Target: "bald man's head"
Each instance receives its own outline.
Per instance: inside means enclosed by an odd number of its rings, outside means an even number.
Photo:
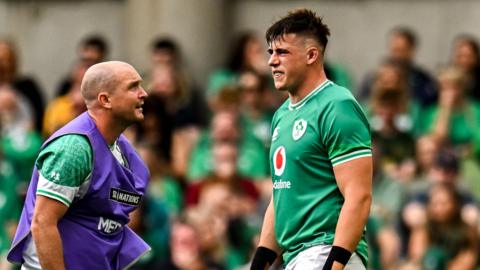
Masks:
[[[83,78],[81,85],[81,92],[84,99],[88,107],[90,107],[92,103],[97,100],[97,97],[100,92],[105,92],[112,93],[115,89],[119,82],[118,74],[121,70],[125,69],[129,69],[134,70],[132,66],[124,62],[116,61],[109,61],[96,64],[90,67],[86,72]]]

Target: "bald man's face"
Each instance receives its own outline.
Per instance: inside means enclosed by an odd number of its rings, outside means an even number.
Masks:
[[[144,104],[144,100],[148,95],[141,85],[142,80],[139,74],[130,66],[123,66],[115,73],[117,86],[110,95],[111,108],[114,116],[131,123],[137,122],[143,120],[144,118],[142,106]]]

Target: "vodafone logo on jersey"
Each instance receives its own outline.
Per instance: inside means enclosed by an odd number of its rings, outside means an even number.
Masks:
[[[275,175],[280,176],[283,174],[285,168],[286,160],[286,154],[284,146],[279,146],[275,151],[273,155],[273,160],[272,165],[273,163],[274,171]]]

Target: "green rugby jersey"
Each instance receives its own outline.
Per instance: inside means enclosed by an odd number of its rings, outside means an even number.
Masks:
[[[371,144],[369,124],[361,108],[352,95],[350,91],[327,80],[299,102],[292,105],[288,99],[277,111],[272,122],[272,140],[270,152],[271,170],[273,185],[273,197],[275,213],[275,232],[278,243],[285,251],[283,256],[286,264],[301,251],[309,247],[319,244],[333,245],[335,229],[344,200],[339,190],[334,176],[333,167],[344,162],[360,157],[371,156]],[[366,265],[367,261],[367,244],[363,236],[356,250]]]
[[[48,144],[39,154],[36,164],[39,174],[39,180],[36,193],[59,201],[68,206],[76,199],[83,197],[88,190],[90,182],[93,163],[93,151],[87,137],[79,134],[67,134],[56,139]],[[124,158],[116,141],[110,148],[115,157],[122,165],[127,166],[125,158]]]

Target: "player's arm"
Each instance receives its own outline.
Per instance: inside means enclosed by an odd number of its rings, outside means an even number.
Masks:
[[[322,115],[319,122],[323,143],[327,147],[337,185],[344,198],[344,202],[336,225],[335,236],[332,248],[323,269],[343,269],[358,245],[366,225],[371,203],[372,167],[371,137],[368,122],[359,105],[352,99],[335,100]]]
[[[66,205],[58,201],[41,195],[37,195],[35,208],[32,223],[31,230],[39,259],[42,269],[65,269],[62,244],[59,232],[57,226],[58,221],[63,217],[68,208]]]
[[[351,253],[355,250],[364,230],[368,218],[371,202],[372,168],[372,157],[362,157],[338,165],[333,168],[339,189],[345,200],[337,224],[333,246],[345,249]],[[332,269],[343,269],[344,265],[340,263],[334,262]]]
[[[259,244],[251,264],[251,270],[263,270],[268,269],[270,265],[272,265],[276,258],[282,251],[277,242],[275,237],[275,233],[274,229],[275,221],[274,210],[273,197],[272,197],[268,206],[265,214],[260,237]]]
[[[43,269],[65,269],[62,242],[58,227],[58,223],[65,214],[69,207],[76,197],[81,197],[80,188],[88,184],[87,180],[92,168],[92,156],[91,147],[87,138],[80,135],[65,135],[55,140],[45,147],[40,153],[37,159],[36,164],[39,176],[36,193],[36,199],[34,212],[32,220],[31,231],[36,250],[36,254]]]

